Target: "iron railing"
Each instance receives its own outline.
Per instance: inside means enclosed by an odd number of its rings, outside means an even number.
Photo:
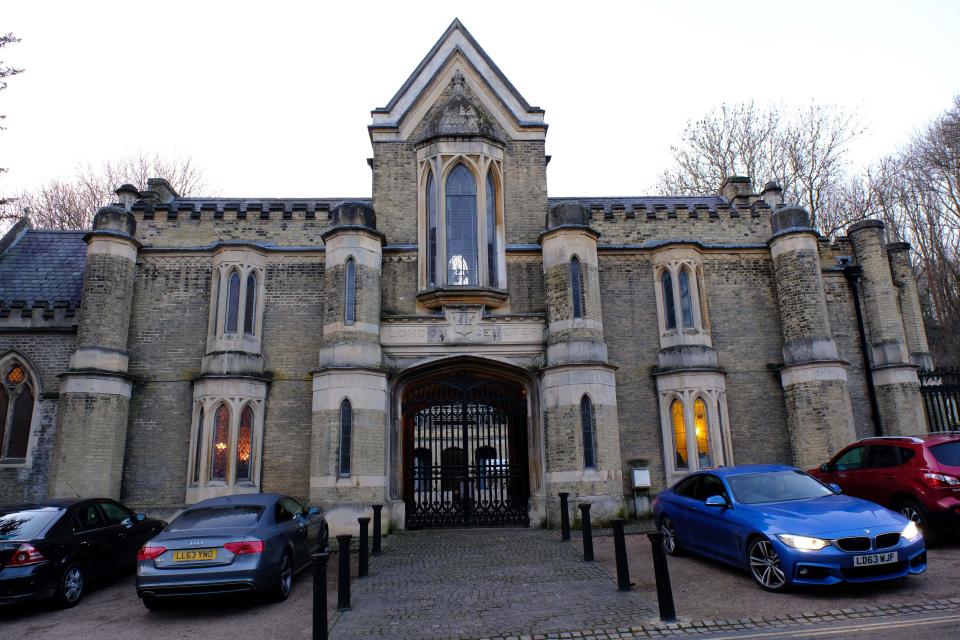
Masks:
[[[927,417],[929,431],[933,432],[954,431],[960,430],[960,368],[947,368],[949,369],[925,370],[919,373],[921,395],[923,399]]]

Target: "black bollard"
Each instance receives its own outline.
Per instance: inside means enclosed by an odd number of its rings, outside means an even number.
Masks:
[[[357,519],[360,526],[359,541],[358,564],[358,577],[368,577],[369,566],[368,559],[369,558],[368,549],[369,534],[368,529],[370,521],[370,517],[361,517]]]
[[[383,505],[377,504],[372,506],[373,510],[373,532],[372,555],[377,556],[381,554],[381,529],[382,525],[381,516]]]
[[[666,622],[676,622],[676,615],[665,551],[663,547],[663,533],[648,533],[647,536],[651,543],[659,609],[661,621]]]
[[[313,640],[328,640],[327,603],[327,564],[329,556],[328,552],[312,554],[313,564]]]
[[[338,582],[338,592],[337,609],[340,611],[346,611],[350,609],[350,542],[353,536],[349,534],[337,535],[339,561]]]
[[[612,521],[617,574],[618,590],[623,591],[630,591],[631,587],[625,542],[624,528],[625,520],[618,517]]]
[[[582,533],[583,545],[583,555],[584,561],[594,561],[594,554],[592,538],[592,532],[590,516],[591,503],[580,503],[579,507],[581,511]]]
[[[559,492],[560,502],[561,534],[561,541],[570,541],[570,531],[569,508],[568,502],[569,494],[568,492]]]

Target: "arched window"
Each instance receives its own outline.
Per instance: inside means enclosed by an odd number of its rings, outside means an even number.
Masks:
[[[349,477],[351,473],[352,424],[352,405],[348,399],[344,399],[341,403],[340,408],[339,450],[338,473],[339,477]]]
[[[229,456],[230,420],[230,412],[226,405],[220,405],[215,414],[212,428],[210,478],[213,481],[226,481]]]
[[[426,191],[426,204],[428,225],[427,228],[427,276],[428,286],[432,287],[436,286],[437,280],[436,274],[437,268],[437,201],[436,186],[432,171],[428,176]]]
[[[572,296],[572,308],[573,318],[583,318],[583,289],[581,263],[575,255],[571,260],[569,265]]]
[[[248,481],[252,479],[253,434],[254,414],[252,409],[249,405],[242,410],[238,430],[236,456],[235,481]]]
[[[477,285],[478,259],[476,186],[473,174],[461,163],[449,175],[446,182],[446,244],[447,266],[447,285]]]
[[[204,413],[202,405],[199,411],[195,442],[195,448],[193,466],[193,473],[192,477],[194,483],[199,483],[201,470],[200,471],[201,463],[204,422]]]
[[[495,187],[492,172],[488,172],[486,182],[486,224],[487,246],[488,270],[488,283],[490,287],[498,287],[496,215]]]
[[[346,262],[345,269],[344,311],[344,324],[351,325],[355,323],[356,292],[356,265],[353,258],[349,258]]]
[[[661,276],[661,285],[664,304],[665,324],[666,329],[670,330],[676,328],[676,321],[674,295],[672,285],[672,279],[669,270],[664,269]]]
[[[697,398],[693,405],[696,442],[699,469],[712,467],[709,449],[707,411],[705,402],[701,398]]]
[[[0,382],[0,459],[17,461],[24,460],[27,455],[35,395],[30,378],[24,365],[14,360],[4,368]]]
[[[415,492],[425,492],[429,490],[432,484],[432,458],[430,450],[426,448],[416,448],[413,453],[414,473],[413,483]]]
[[[583,444],[584,469],[596,469],[595,435],[594,415],[592,403],[589,397],[584,395],[581,400],[580,407]]]
[[[244,333],[251,335],[255,334],[256,298],[257,283],[255,275],[252,273],[248,275],[246,282],[246,293],[244,313]]]
[[[240,287],[240,277],[238,272],[233,271],[230,276],[229,280],[227,301],[226,322],[225,332],[230,333],[236,333],[238,325]]]
[[[671,415],[674,437],[675,468],[679,470],[688,468],[688,458],[685,421],[683,403],[678,399],[674,399],[671,405]]]
[[[686,269],[681,269],[678,280],[680,296],[680,303],[683,327],[689,328],[694,326],[690,286],[688,273]]]

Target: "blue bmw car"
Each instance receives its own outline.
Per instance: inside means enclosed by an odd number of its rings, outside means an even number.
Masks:
[[[792,585],[826,585],[844,582],[868,582],[899,578],[927,570],[924,538],[914,523],[899,514],[870,502],[840,494],[836,486],[828,486],[796,468],[779,465],[745,465],[711,470],[690,475],[656,497],[653,511],[667,554],[676,555],[686,550],[746,569],[761,587],[772,592],[784,591]]]

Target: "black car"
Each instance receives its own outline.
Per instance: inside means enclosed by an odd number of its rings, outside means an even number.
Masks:
[[[322,512],[317,507],[307,508],[293,497],[272,493],[235,495],[208,499],[190,506],[139,551],[136,586],[138,594],[149,609],[161,609],[172,599],[187,596],[246,593],[261,594],[274,601],[285,600],[291,592],[293,574],[311,564],[311,554],[328,547],[328,527]]]
[[[164,521],[147,518],[112,500],[98,498],[60,500],[0,507],[0,603],[18,602],[29,599],[52,598],[61,608],[77,605],[91,581],[131,571],[135,568],[138,549],[166,526]]]

